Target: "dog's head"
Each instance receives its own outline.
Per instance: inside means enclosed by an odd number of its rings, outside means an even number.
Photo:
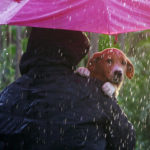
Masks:
[[[106,82],[110,82],[114,84],[119,86],[123,80],[124,78],[125,73],[126,75],[130,80],[133,77],[134,73],[134,68],[131,62],[125,55],[122,51],[115,48],[109,48],[99,52],[95,53],[91,59],[89,61],[87,65],[87,68],[90,70],[91,76],[96,78],[102,81]]]

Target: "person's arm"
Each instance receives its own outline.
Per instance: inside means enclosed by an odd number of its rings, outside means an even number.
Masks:
[[[106,140],[107,149],[116,150],[133,150],[135,146],[135,131],[132,125],[128,120],[126,116],[121,109],[117,103],[117,100],[114,98],[108,98],[110,97],[104,95],[101,88],[103,84],[101,81],[91,78],[90,79],[87,88],[83,89],[82,87],[80,90],[81,91],[86,89],[86,94],[85,91],[82,95],[86,96],[84,103],[85,108],[82,107],[82,109],[88,111],[86,112],[90,112],[86,115],[92,122],[93,116],[95,117],[95,124],[99,125],[100,130],[104,130],[98,132],[104,133],[103,137],[104,136]]]
[[[105,134],[108,144],[109,148],[107,149],[120,150],[133,150],[135,146],[135,131],[132,125],[128,120],[126,116],[121,109],[117,103],[116,99],[110,99],[106,97],[106,99],[104,103],[101,103],[101,104],[105,111],[106,117],[107,117],[106,122],[105,130],[106,136]]]

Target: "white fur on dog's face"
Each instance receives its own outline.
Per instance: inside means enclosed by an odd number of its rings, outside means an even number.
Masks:
[[[125,74],[127,69],[127,62],[125,57],[121,55],[117,54],[119,55],[111,54],[111,53],[105,58],[104,59],[104,64],[102,65],[105,65],[107,69],[108,70],[104,70],[106,71],[105,77],[106,75],[107,81],[108,81],[118,86],[121,84],[124,79]]]
[[[109,67],[111,68],[108,74],[108,78],[107,76],[108,80],[109,81],[114,84],[119,85],[124,79],[124,78],[126,71],[126,65],[122,65],[119,61],[118,59],[118,62],[113,62],[115,63],[111,65],[113,66]]]
[[[117,84],[123,81],[125,72],[125,68],[118,65],[114,65],[114,66],[111,71],[110,74],[112,82],[112,83],[116,83]]]

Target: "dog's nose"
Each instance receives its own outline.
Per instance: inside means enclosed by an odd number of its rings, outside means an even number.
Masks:
[[[114,73],[114,75],[118,77],[118,78],[122,77],[122,71],[118,70],[117,69]]]

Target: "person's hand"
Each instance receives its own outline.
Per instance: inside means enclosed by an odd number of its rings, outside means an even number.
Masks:
[[[74,72],[80,75],[85,77],[89,77],[90,76],[90,72],[87,68],[83,67],[78,67],[80,68],[76,68],[78,69]]]

